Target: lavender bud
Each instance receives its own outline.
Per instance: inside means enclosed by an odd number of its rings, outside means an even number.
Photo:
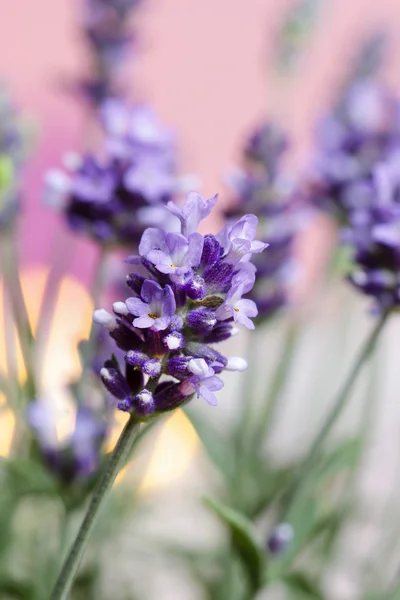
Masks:
[[[151,359],[143,362],[142,367],[142,369],[143,373],[144,373],[150,377],[156,377],[160,375],[161,371],[161,363],[159,360],[155,359]]]
[[[270,553],[275,556],[279,556],[285,552],[292,541],[294,536],[294,531],[292,526],[288,523],[279,523],[274,529],[269,537],[267,541],[267,547]]]
[[[182,392],[182,384],[180,383],[163,382],[158,385],[155,391],[155,403],[157,411],[162,412],[174,409],[182,405],[187,399],[189,397]]]
[[[182,317],[178,315],[173,315],[170,322],[169,327],[171,331],[181,330],[183,328],[184,324]]]
[[[246,360],[240,357],[229,357],[226,364],[225,368],[226,370],[235,371],[243,371],[247,369],[248,368],[248,364]]]
[[[173,331],[163,338],[163,344],[171,351],[179,350],[185,346],[185,338],[183,334],[178,331]]]
[[[212,348],[204,344],[196,342],[189,342],[187,345],[187,350],[190,354],[192,358],[203,358],[206,362],[210,364],[217,360],[221,355],[216,351]]]
[[[145,389],[138,394],[134,397],[132,402],[132,406],[137,414],[144,416],[154,413],[155,409],[155,403],[154,398],[151,392]]]
[[[180,356],[174,356],[167,361],[166,370],[167,373],[176,378],[179,379],[188,375],[189,373],[187,368],[188,364],[192,357]]]
[[[121,400],[130,394],[130,389],[127,382],[120,372],[115,368],[113,368],[104,366],[100,371],[100,375],[103,383],[106,388],[112,395]]]
[[[203,332],[207,332],[211,331],[216,324],[217,320],[215,316],[215,313],[203,308],[198,308],[200,309],[195,309],[189,312],[186,317],[186,321],[188,326],[196,331]]]
[[[206,286],[203,278],[197,275],[195,275],[185,286],[185,290],[188,297],[193,300],[198,300],[204,297],[206,293]]]
[[[205,336],[204,341],[207,343],[217,343],[225,340],[237,334],[240,331],[236,328],[232,327],[232,323],[219,322],[212,331],[212,332]]]
[[[204,242],[202,254],[201,259],[201,266],[206,267],[211,266],[219,260],[221,256],[222,250],[221,246],[218,241],[214,236],[209,234],[209,235],[204,236]]]
[[[204,282],[205,280],[209,292],[213,291],[214,293],[221,292],[227,292],[231,284],[234,268],[234,266],[223,261],[224,260],[219,260],[218,262],[206,268],[203,274]]]
[[[93,320],[94,322],[103,326],[110,331],[114,331],[118,325],[116,317],[104,309],[99,309],[94,311],[93,316]]]
[[[144,277],[136,273],[131,273],[126,276],[126,282],[127,286],[139,296],[140,296],[142,286],[143,282],[145,279]]]
[[[133,406],[133,398],[129,396],[119,402],[117,406],[119,410],[120,410],[124,412],[129,412],[132,410]]]
[[[145,361],[149,361],[149,359],[148,355],[140,351],[136,350],[129,350],[126,354],[124,358],[126,363],[134,367],[139,367],[140,369],[143,365]]]
[[[119,301],[121,302],[115,302],[113,305],[113,309],[116,314],[123,316],[125,316],[129,314],[129,312],[125,304],[126,303]]]

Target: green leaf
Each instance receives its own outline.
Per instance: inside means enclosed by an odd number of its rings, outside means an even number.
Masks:
[[[34,598],[34,592],[32,587],[27,582],[23,582],[13,578],[6,576],[3,577],[0,573],[0,597],[2,598],[6,597],[7,598],[19,600],[30,600]]]
[[[338,471],[342,471],[350,469],[356,464],[360,445],[360,441],[357,437],[352,439],[347,440],[332,451],[324,458],[322,458],[320,467],[317,473],[319,477],[323,476],[336,474]]]
[[[35,461],[28,459],[8,459],[4,464],[7,476],[7,484],[14,490],[18,490],[19,495],[30,494],[54,494],[56,491],[56,484],[54,480],[44,467]]]
[[[284,576],[284,582],[289,589],[291,593],[290,597],[292,600],[292,592],[303,598],[309,598],[315,600],[324,600],[324,597],[318,585],[306,574],[302,572],[293,572]]]
[[[266,566],[266,557],[254,534],[253,525],[244,515],[227,506],[217,502],[209,498],[205,498],[204,502],[222,522],[228,529],[230,533],[233,546],[241,560],[248,576],[250,585],[253,592],[257,591],[261,587]]]
[[[232,480],[234,473],[233,457],[234,455],[233,451],[230,451],[228,440],[224,439],[220,432],[216,429],[208,419],[204,419],[197,411],[188,407],[185,411],[197,433],[211,461],[228,481]]]

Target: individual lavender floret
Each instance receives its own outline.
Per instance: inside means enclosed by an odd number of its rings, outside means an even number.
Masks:
[[[106,438],[107,428],[104,421],[89,407],[80,406],[77,411],[74,429],[70,436],[61,442],[57,434],[57,423],[60,416],[52,403],[44,400],[35,400],[28,406],[28,423],[35,432],[44,457],[49,467],[63,483],[70,484],[77,480],[85,479],[94,473],[100,465],[102,446]]]
[[[81,87],[90,101],[97,106],[105,99],[113,95],[117,90],[119,77],[131,46],[134,42],[134,34],[131,30],[130,19],[141,0],[82,0],[82,33],[90,53],[90,76],[81,82]]]
[[[18,212],[20,204],[20,183],[21,169],[27,154],[28,138],[24,125],[18,116],[5,90],[0,87],[0,232],[10,226],[13,222]]]
[[[292,526],[288,523],[278,523],[273,530],[268,538],[267,543],[267,548],[271,555],[275,557],[281,556],[286,551],[293,540],[294,536],[294,531]]]
[[[318,154],[306,178],[305,186],[307,195],[315,206],[331,215],[341,227],[349,222],[349,214],[364,201],[362,189],[370,184],[374,167],[386,158],[400,142],[400,114],[398,101],[386,90],[369,80],[363,80],[355,83],[350,87],[334,112],[323,120],[318,132]]]
[[[119,400],[118,406],[121,410],[134,413],[143,420],[153,414],[173,409],[189,401],[194,395],[203,397],[209,404],[216,404],[214,392],[222,388],[223,383],[218,375],[224,370],[243,370],[247,366],[244,360],[236,357],[228,359],[209,345],[226,339],[235,333],[235,323],[241,323],[250,329],[255,328],[250,318],[257,316],[257,308],[253,301],[241,297],[250,291],[255,281],[254,268],[250,261],[252,254],[260,254],[267,245],[254,239],[258,220],[254,215],[244,215],[237,223],[222,230],[218,236],[207,235],[203,237],[196,231],[199,222],[209,214],[216,201],[216,197],[206,201],[200,194],[191,191],[181,209],[171,202],[168,206],[172,213],[178,217],[181,225],[181,233],[167,234],[163,229],[149,228],[144,232],[139,247],[139,256],[128,257],[127,261],[147,270],[147,279],[132,273],[127,280],[130,289],[135,295],[113,305],[113,314],[101,309],[94,312],[94,320],[105,327],[119,348],[125,352],[125,369],[121,370],[116,362],[107,361],[101,373],[104,386]],[[202,291],[195,294],[194,289]]]
[[[376,306],[379,312],[392,310],[400,307],[400,158],[400,151],[396,150],[386,162],[379,165],[373,172],[373,178],[370,185],[370,202],[351,211],[349,218],[350,224],[342,233],[342,240],[352,246],[354,267],[349,276],[351,283],[365,294],[374,298]]]
[[[128,245],[133,248],[137,244],[144,229],[151,224],[165,223],[165,204],[174,197],[178,184],[176,179],[173,138],[170,131],[160,126],[151,110],[144,107],[130,107],[113,99],[105,105],[102,115],[105,130],[107,135],[105,157],[102,161],[89,154],[79,159],[69,175],[59,171],[50,171],[46,178],[46,198],[49,203],[64,207],[69,226],[74,230],[85,233],[101,244]]]
[[[259,217],[259,229],[262,239],[269,243],[268,252],[254,257],[254,263],[257,269],[257,280],[250,296],[256,303],[259,311],[258,320],[263,320],[271,317],[288,302],[289,286],[294,276],[293,242],[301,221],[294,186],[283,178],[279,172],[284,153],[288,146],[288,141],[280,127],[270,121],[259,126],[251,136],[245,147],[243,171],[236,175],[233,183],[236,191],[236,204],[226,213],[229,218],[251,211]]]

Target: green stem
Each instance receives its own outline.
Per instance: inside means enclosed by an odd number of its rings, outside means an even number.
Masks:
[[[257,415],[257,429],[254,435],[260,445],[262,438],[266,438],[271,428],[279,401],[281,397],[281,393],[287,381],[287,374],[292,365],[297,338],[298,331],[298,327],[296,323],[291,323],[287,330],[277,366],[274,372],[272,380],[269,387],[266,400],[260,415]]]
[[[90,535],[93,529],[98,516],[99,510],[111,489],[117,475],[125,460],[126,454],[130,447],[134,436],[136,433],[139,423],[134,415],[131,415],[123,430],[111,455],[107,466],[97,486],[84,519],[75,540],[65,561],[61,571],[53,589],[50,600],[66,600],[89,540]]]
[[[35,397],[36,389],[34,375],[34,339],[30,324],[27,310],[20,280],[17,250],[15,246],[14,231],[7,232],[3,239],[3,256],[4,290],[8,292],[12,307],[12,312],[27,373],[26,392],[29,399]]]
[[[283,500],[283,504],[281,520],[286,520],[298,496],[303,489],[313,468],[315,460],[323,444],[345,407],[348,396],[352,389],[362,368],[371,354],[376,344],[378,338],[388,318],[389,313],[384,313],[372,331],[357,357],[342,387],[336,397],[333,403],[330,411],[312,445],[304,462]]]

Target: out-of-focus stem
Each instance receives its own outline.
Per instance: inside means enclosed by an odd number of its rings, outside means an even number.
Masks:
[[[21,284],[19,272],[19,264],[15,242],[15,236],[13,230],[4,234],[2,249],[3,263],[4,291],[8,293],[11,304],[11,310],[16,328],[25,365],[27,374],[27,378],[25,386],[26,390],[26,396],[31,399],[35,397],[36,389],[34,374],[34,339],[30,324]]]
[[[304,488],[308,481],[309,476],[314,466],[315,460],[328,435],[337,421],[345,406],[349,394],[352,390],[362,368],[372,353],[383,328],[388,318],[389,313],[384,313],[373,329],[367,340],[363,345],[350,371],[334,401],[332,407],[316,437],[302,466],[283,499],[283,505],[280,521],[287,520],[290,516],[291,509],[294,506],[298,496]]]

